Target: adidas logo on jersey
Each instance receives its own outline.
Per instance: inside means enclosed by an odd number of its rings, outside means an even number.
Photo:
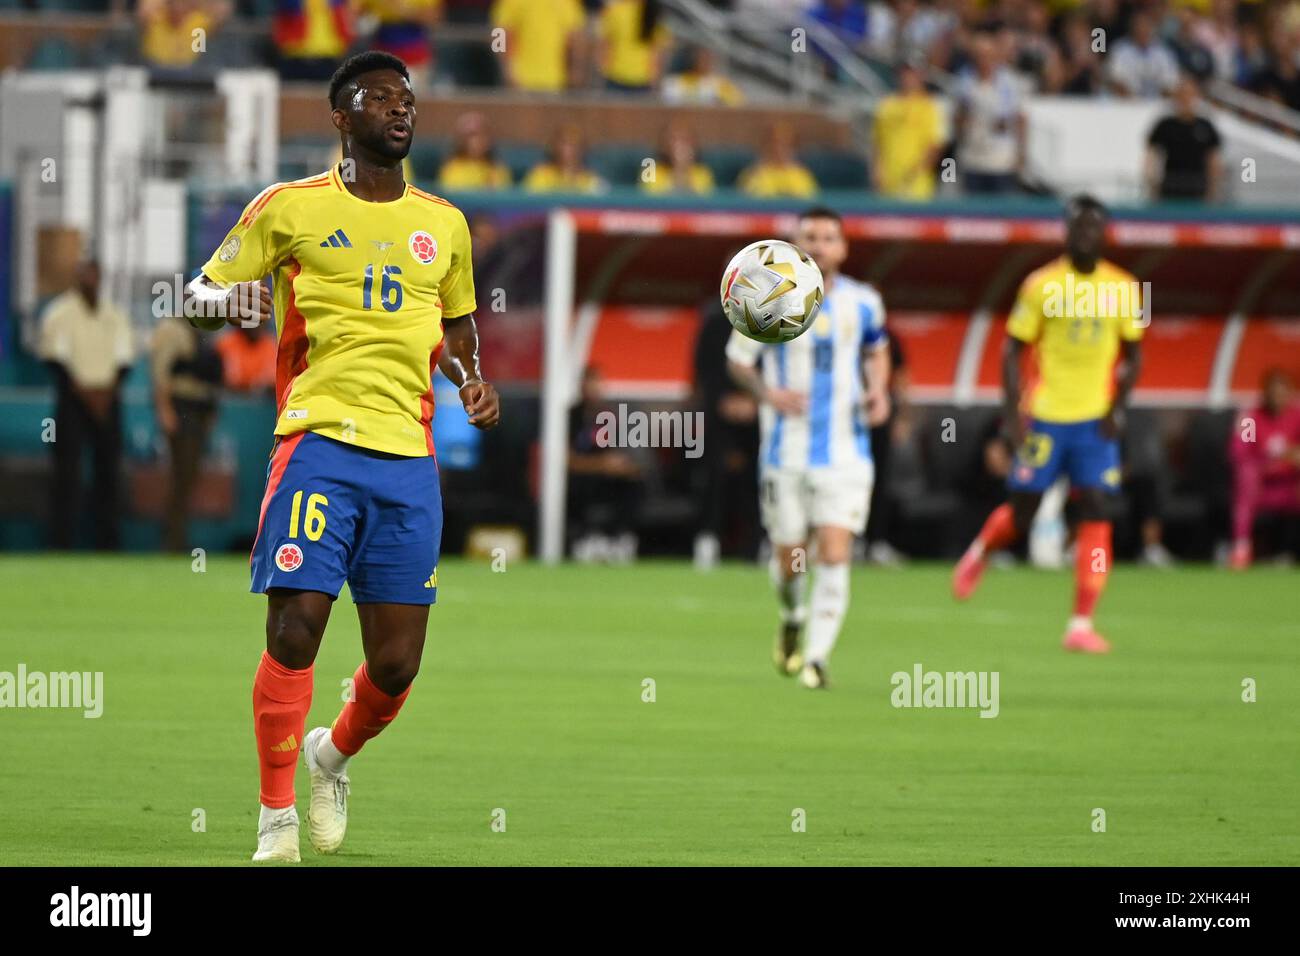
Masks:
[[[341,228],[340,228],[319,244],[321,247],[344,248],[352,248],[352,244]]]

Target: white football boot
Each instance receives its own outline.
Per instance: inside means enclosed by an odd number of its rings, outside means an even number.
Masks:
[[[299,835],[299,819],[295,808],[272,809],[262,806],[259,814],[258,843],[257,850],[251,859],[255,862],[300,862]]]
[[[828,689],[830,685],[825,666],[821,661],[807,661],[799,673],[799,680],[803,687],[810,689]]]
[[[306,735],[302,750],[311,781],[311,793],[307,816],[310,842],[317,852],[327,854],[336,852],[344,840],[347,824],[347,800],[349,789],[349,779],[346,773],[331,774],[318,764],[316,752],[320,743],[330,732],[329,728],[319,727],[312,730]]]

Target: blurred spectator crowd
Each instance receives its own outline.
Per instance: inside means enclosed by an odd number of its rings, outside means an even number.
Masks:
[[[1023,92],[1151,98],[1172,92],[1182,71],[1203,82],[1217,78],[1300,111],[1300,0],[887,0],[706,0],[750,29],[817,25],[833,31],[852,51],[883,67],[918,61],[954,77],[977,68],[982,37],[992,37],[994,58],[1009,69]],[[716,73],[711,55],[702,59],[675,48],[661,0],[138,0],[0,0],[0,8],[113,13],[138,19],[136,56],[162,69],[191,67],[230,21],[269,26],[272,46],[250,54],[277,65],[286,79],[321,79],[351,50],[364,47],[388,50],[406,59],[419,81],[431,81],[439,68],[456,80],[473,57],[440,42],[441,29],[489,25],[503,30],[505,39],[487,52],[504,55],[504,68],[484,71],[480,81],[548,94],[581,87],[636,92],[656,91],[670,100],[735,104],[742,96],[730,81]]]
[[[985,0],[709,0],[741,32],[796,40],[802,27],[817,68],[834,83],[843,65],[827,52],[829,32],[881,78],[890,92],[875,104],[869,161],[809,163],[789,126],[768,123],[761,150],[722,176],[684,123],[659,130],[655,162],[631,179],[591,166],[580,126],[566,126],[553,136],[544,156],[522,165],[501,160],[483,116],[468,114],[454,128],[451,152],[416,176],[434,176],[446,190],[520,188],[531,191],[598,192],[610,185],[637,185],[646,192],[701,194],[732,185],[751,196],[809,197],[822,188],[866,189],[897,199],[928,200],[949,181],[971,195],[1036,190],[1025,169],[1025,97],[1036,94],[1170,100],[1168,111],[1149,131],[1145,191],[1152,199],[1217,199],[1221,138],[1200,104],[1207,83],[1221,80],[1300,111],[1300,0]],[[142,0],[127,9],[116,0],[38,0],[47,9],[106,10],[137,19],[127,48],[102,50],[99,57],[146,63],[165,76],[230,65],[274,65],[286,81],[323,81],[349,52],[365,48],[386,49],[407,61],[416,87],[443,91],[498,86],[545,98],[580,91],[635,95],[680,105],[740,105],[746,101],[746,68],[741,55],[669,32],[669,4],[661,0]],[[50,37],[32,53],[35,67],[58,67],[58,38]],[[0,7],[26,4],[30,0],[0,0]]]
[[[774,30],[815,23],[836,33],[850,49],[881,65],[923,61],[934,69],[958,76],[978,66],[981,36],[993,37],[995,58],[1010,69],[1023,90],[1057,94],[1151,97],[1171,92],[1183,71],[1202,81],[1218,78],[1300,111],[1300,0],[859,0],[707,0],[710,6],[735,15],[748,28],[769,23]],[[671,100],[735,103],[740,92],[709,63],[688,55],[677,59],[660,0],[138,0],[0,0],[0,8],[113,13],[137,18],[138,57],[160,68],[192,66],[230,21],[269,25],[273,47],[252,53],[278,65],[286,79],[323,79],[349,50],[364,47],[385,49],[406,59],[420,81],[432,79],[438,66],[455,71],[464,63],[438,64],[441,28],[482,25],[500,28],[509,41],[488,51],[504,55],[505,65],[483,79],[525,90],[550,93],[587,87],[636,92],[657,91]],[[450,60],[464,59],[464,50],[447,50]]]

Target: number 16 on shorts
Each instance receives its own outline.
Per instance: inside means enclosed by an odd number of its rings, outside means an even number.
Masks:
[[[307,494],[305,514],[303,510],[304,490],[298,490],[293,493],[286,541],[277,548],[275,555],[275,564],[281,571],[288,572],[296,571],[303,564],[304,556],[302,548],[296,540],[302,533],[308,542],[319,541],[325,531],[326,517],[323,509],[328,506],[328,498],[325,494],[315,493]]]

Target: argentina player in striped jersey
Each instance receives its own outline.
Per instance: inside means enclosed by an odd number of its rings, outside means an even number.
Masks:
[[[848,608],[852,541],[865,530],[875,476],[868,430],[889,417],[889,358],[883,301],[874,287],[839,273],[848,253],[840,215],[819,206],[801,214],[793,241],[815,260],[825,279],[825,299],[813,326],[800,337],[783,344],[761,344],[734,331],[725,350],[731,376],[760,401],[761,448],[759,465],[761,518],[773,547],[771,574],[780,609],[780,625],[773,657],[778,669],[810,688],[827,687],[827,663]],[[806,600],[809,553],[814,556],[811,595]]]

